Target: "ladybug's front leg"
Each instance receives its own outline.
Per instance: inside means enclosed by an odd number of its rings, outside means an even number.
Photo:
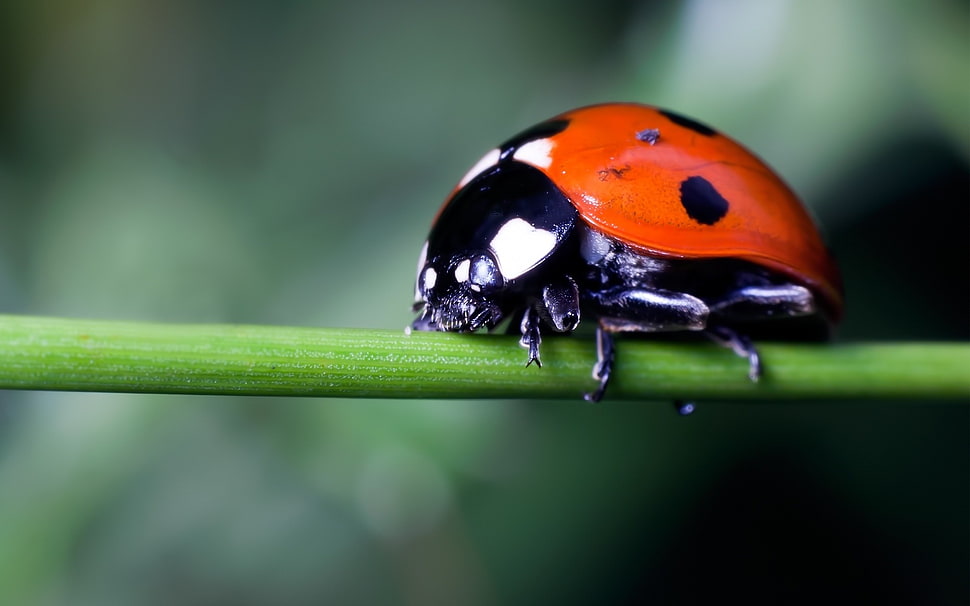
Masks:
[[[529,351],[526,367],[535,362],[538,368],[542,366],[539,353],[539,348],[541,343],[540,320],[539,316],[534,307],[530,305],[525,311],[520,324],[521,337],[520,340],[520,345],[528,349]]]
[[[542,319],[556,331],[566,333],[574,331],[580,322],[580,300],[579,289],[575,281],[567,275],[556,281],[546,285],[542,289],[539,297],[534,304],[536,310]]]
[[[541,367],[539,348],[541,341],[540,325],[542,320],[558,332],[572,332],[579,325],[580,317],[579,288],[573,279],[565,275],[561,280],[548,284],[542,288],[540,294],[525,311],[520,326],[521,335],[520,344],[530,350],[526,366],[534,362]]]

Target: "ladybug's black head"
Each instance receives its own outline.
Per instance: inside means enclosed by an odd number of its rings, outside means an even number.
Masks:
[[[465,332],[474,331],[483,327],[492,328],[502,320],[504,314],[498,301],[505,286],[505,280],[494,257],[487,251],[481,251],[468,255],[456,255],[448,257],[439,257],[426,261],[423,253],[417,277],[415,311],[422,312],[413,325],[414,329]]]

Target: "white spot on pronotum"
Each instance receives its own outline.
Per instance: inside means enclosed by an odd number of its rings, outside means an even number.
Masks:
[[[463,187],[477,176],[497,164],[500,157],[500,150],[496,148],[491,150],[482,157],[464,176],[458,184],[459,188]]]
[[[497,261],[502,275],[508,280],[514,279],[524,274],[535,267],[555,249],[557,242],[556,234],[549,231],[538,229],[521,218],[516,218],[505,223],[494,237],[490,243],[490,247]]]
[[[460,283],[467,282],[470,274],[470,267],[471,263],[470,259],[464,259],[458,263],[454,270],[455,279]]]
[[[514,152],[513,157],[516,160],[533,166],[537,168],[547,168],[551,165],[552,161],[551,153],[554,147],[553,141],[549,139],[537,139],[524,144]]]

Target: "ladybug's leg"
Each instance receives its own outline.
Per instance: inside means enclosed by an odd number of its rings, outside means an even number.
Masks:
[[[575,281],[570,276],[564,276],[561,282],[548,284],[542,288],[541,296],[535,303],[535,307],[541,318],[558,332],[573,332],[580,322],[580,305],[579,290]]]
[[[748,360],[749,364],[748,378],[756,383],[762,375],[762,365],[758,350],[748,337],[724,326],[710,326],[705,330],[705,334],[718,343],[733,350],[735,354]]]
[[[539,348],[541,343],[540,322],[540,318],[538,313],[533,306],[529,306],[525,311],[520,326],[521,336],[520,341],[520,345],[528,349],[529,353],[526,365],[527,367],[535,362],[538,367],[542,367],[539,355]]]
[[[615,348],[612,334],[602,327],[602,325],[598,325],[596,331],[597,355],[597,362],[593,369],[592,376],[595,380],[599,381],[599,385],[593,392],[584,394],[584,399],[591,402],[597,402],[601,400],[605,393],[612,371],[615,355]]]
[[[705,328],[709,312],[707,305],[700,299],[689,294],[658,289],[654,290],[631,288],[620,286],[598,291],[594,290],[587,293],[593,308],[600,317],[597,329],[597,351],[598,361],[593,371],[593,378],[601,382],[595,391],[584,396],[589,401],[597,401],[603,396],[611,374],[614,359],[613,332],[653,332],[687,330],[701,330]]]
[[[700,299],[689,294],[658,289],[652,290],[621,287],[615,287],[600,291],[591,291],[589,295],[601,320],[601,325],[613,332],[657,332],[687,330],[702,330],[706,327],[709,311],[708,306]]]
[[[802,286],[789,284],[743,287],[729,293],[720,300],[710,304],[712,315],[734,321],[760,320],[769,317],[789,317],[807,315],[815,312],[815,301],[810,291]]]
[[[816,309],[815,301],[810,291],[802,286],[790,284],[751,286],[743,287],[729,293],[720,300],[711,303],[712,323],[705,333],[713,340],[732,349],[736,354],[749,360],[749,378],[755,382],[762,376],[762,367],[760,357],[756,348],[748,338],[720,324],[719,321],[755,321],[767,318],[797,317],[814,313]]]
[[[548,284],[541,291],[540,295],[525,311],[520,324],[521,339],[520,344],[530,350],[526,366],[531,365],[533,361],[540,367],[539,347],[541,342],[540,324],[544,321],[558,332],[571,332],[578,326],[580,318],[579,290],[574,280],[567,276],[560,282]]]

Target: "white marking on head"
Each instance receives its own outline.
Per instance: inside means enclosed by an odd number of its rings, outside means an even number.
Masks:
[[[498,163],[500,156],[500,150],[496,148],[486,153],[464,176],[458,184],[458,188],[463,187],[477,176],[487,170],[494,166]]]
[[[509,221],[502,226],[490,243],[490,248],[495,257],[502,275],[508,280],[512,280],[524,274],[535,267],[555,249],[557,242],[556,234],[552,232],[538,229],[521,218],[516,218]]]
[[[424,291],[427,291],[431,289],[435,286],[437,278],[437,274],[433,267],[428,266],[424,272],[422,278],[423,282],[422,286]]]
[[[533,166],[537,168],[547,169],[552,163],[551,153],[555,146],[554,142],[550,139],[537,139],[528,142],[521,146],[514,152],[513,157],[516,160]]]
[[[455,278],[460,284],[468,281],[470,273],[470,269],[471,263],[470,259],[464,259],[454,268],[454,274]]]

